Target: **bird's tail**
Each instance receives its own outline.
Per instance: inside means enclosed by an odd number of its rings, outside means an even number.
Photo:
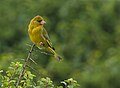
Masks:
[[[51,52],[52,54],[53,52],[54,57],[59,61],[63,60],[62,59],[62,57],[58,55],[55,51],[54,49],[53,51],[53,49],[49,47],[49,49]]]
[[[62,57],[57,54],[54,54],[54,57],[59,61],[63,60],[62,59]]]

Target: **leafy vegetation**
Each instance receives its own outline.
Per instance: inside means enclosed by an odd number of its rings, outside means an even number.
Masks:
[[[18,88],[65,88],[62,86],[55,87],[53,84],[53,83],[50,78],[46,77],[47,78],[42,78],[37,81],[37,83],[35,83],[33,79],[36,77],[36,76],[31,73],[31,72],[27,70],[26,69],[23,77],[21,81],[20,79],[20,86],[19,84]],[[17,63],[12,62],[10,66],[6,72],[6,75],[4,76],[0,75],[1,88],[16,88],[15,86],[17,82],[19,75],[21,72],[22,68],[22,64],[19,63],[21,62],[15,62]],[[74,88],[80,85],[78,84],[77,83],[77,82],[71,78],[67,80],[66,80],[60,83],[63,83],[65,87],[66,88]],[[1,73],[3,72],[2,70]]]
[[[32,72],[29,74],[34,74],[34,82],[36,83],[40,78],[44,78],[48,77],[51,78],[55,86],[59,84],[60,81],[65,79],[72,78],[77,81],[81,88],[120,88],[120,70],[119,72],[120,64],[120,7],[120,0],[13,0],[1,0],[0,5],[0,67],[1,71],[4,70],[2,74],[6,77],[6,72],[11,62],[17,62],[24,63],[24,59],[25,59],[29,49],[29,44],[31,44],[27,31],[29,22],[34,16],[39,15],[44,16],[46,23],[45,27],[49,34],[51,40],[53,44],[56,48],[56,50],[64,59],[60,64],[52,57],[48,55],[44,55],[40,50],[36,48],[33,53],[32,58],[37,64],[30,61],[28,65],[27,71]],[[31,78],[28,80],[32,80]]]

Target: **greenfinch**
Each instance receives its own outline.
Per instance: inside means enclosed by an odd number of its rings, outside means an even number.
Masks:
[[[46,23],[42,17],[38,15],[39,16],[36,16],[31,20],[29,25],[28,28],[28,33],[31,40],[38,48],[50,53],[59,61],[62,59],[56,52],[54,47],[53,47],[47,32],[44,27],[45,22]]]

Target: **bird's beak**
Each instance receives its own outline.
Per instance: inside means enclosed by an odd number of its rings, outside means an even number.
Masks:
[[[43,25],[46,24],[46,23],[43,19],[40,23]]]

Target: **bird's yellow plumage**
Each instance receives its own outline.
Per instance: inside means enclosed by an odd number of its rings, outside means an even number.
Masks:
[[[29,36],[32,42],[40,49],[42,49],[50,53],[52,53],[57,60],[60,60],[61,58],[55,51],[54,47],[53,47],[51,42],[50,41],[48,34],[44,27],[43,27],[46,22],[44,20],[41,16],[35,16],[30,22],[28,30]]]

